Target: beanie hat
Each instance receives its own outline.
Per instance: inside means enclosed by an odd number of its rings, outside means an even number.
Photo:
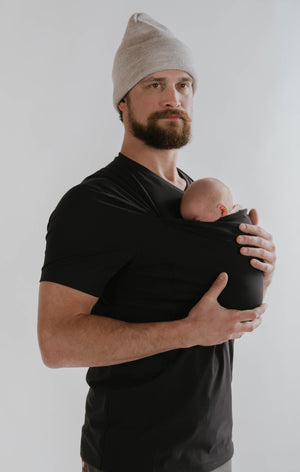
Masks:
[[[174,36],[170,30],[144,13],[135,13],[130,18],[122,42],[115,55],[112,74],[114,91],[113,94],[113,104],[118,111],[118,104],[129,91],[141,80],[150,74],[163,70],[176,69],[183,70],[192,76],[194,92],[196,87],[196,76],[189,48]]]

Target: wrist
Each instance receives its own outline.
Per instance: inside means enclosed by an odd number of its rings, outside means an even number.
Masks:
[[[187,317],[186,317],[179,320],[178,321],[178,338],[179,348],[188,348],[193,346],[192,337],[193,329],[191,321],[188,315]]]

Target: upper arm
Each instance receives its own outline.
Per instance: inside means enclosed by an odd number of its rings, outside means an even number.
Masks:
[[[59,330],[63,323],[70,322],[73,317],[79,314],[90,314],[93,307],[98,302],[98,297],[93,296],[84,292],[56,283],[45,281],[41,281],[39,291],[38,316],[38,338],[43,360],[47,355],[48,347],[51,340]]]

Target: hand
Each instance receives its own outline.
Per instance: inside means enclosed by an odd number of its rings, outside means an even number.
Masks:
[[[253,247],[242,247],[240,251],[242,255],[253,257],[250,261],[250,264],[257,269],[261,270],[263,273],[263,278],[264,292],[271,282],[275,268],[276,256],[276,249],[272,239],[272,236],[263,229],[258,226],[258,215],[256,209],[250,209],[249,215],[253,225],[245,224],[241,224],[239,227],[240,230],[251,235],[239,236],[237,238],[237,243],[248,245]]]
[[[190,311],[185,321],[189,325],[188,334],[188,343],[189,347],[196,345],[208,346],[220,344],[232,339],[237,339],[247,332],[251,332],[261,324],[262,316],[266,309],[266,304],[262,304],[254,309],[248,310],[239,310],[227,309],[223,307],[218,303],[217,298],[226,286],[229,276],[225,273],[221,273],[209,289],[195,306]]]

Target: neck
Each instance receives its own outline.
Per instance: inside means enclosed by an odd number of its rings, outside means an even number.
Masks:
[[[142,165],[169,182],[183,190],[186,184],[185,180],[180,177],[177,170],[178,151],[177,149],[165,150],[156,149],[148,146],[138,139],[130,135],[129,137],[125,137],[121,149],[121,153],[127,157]]]

